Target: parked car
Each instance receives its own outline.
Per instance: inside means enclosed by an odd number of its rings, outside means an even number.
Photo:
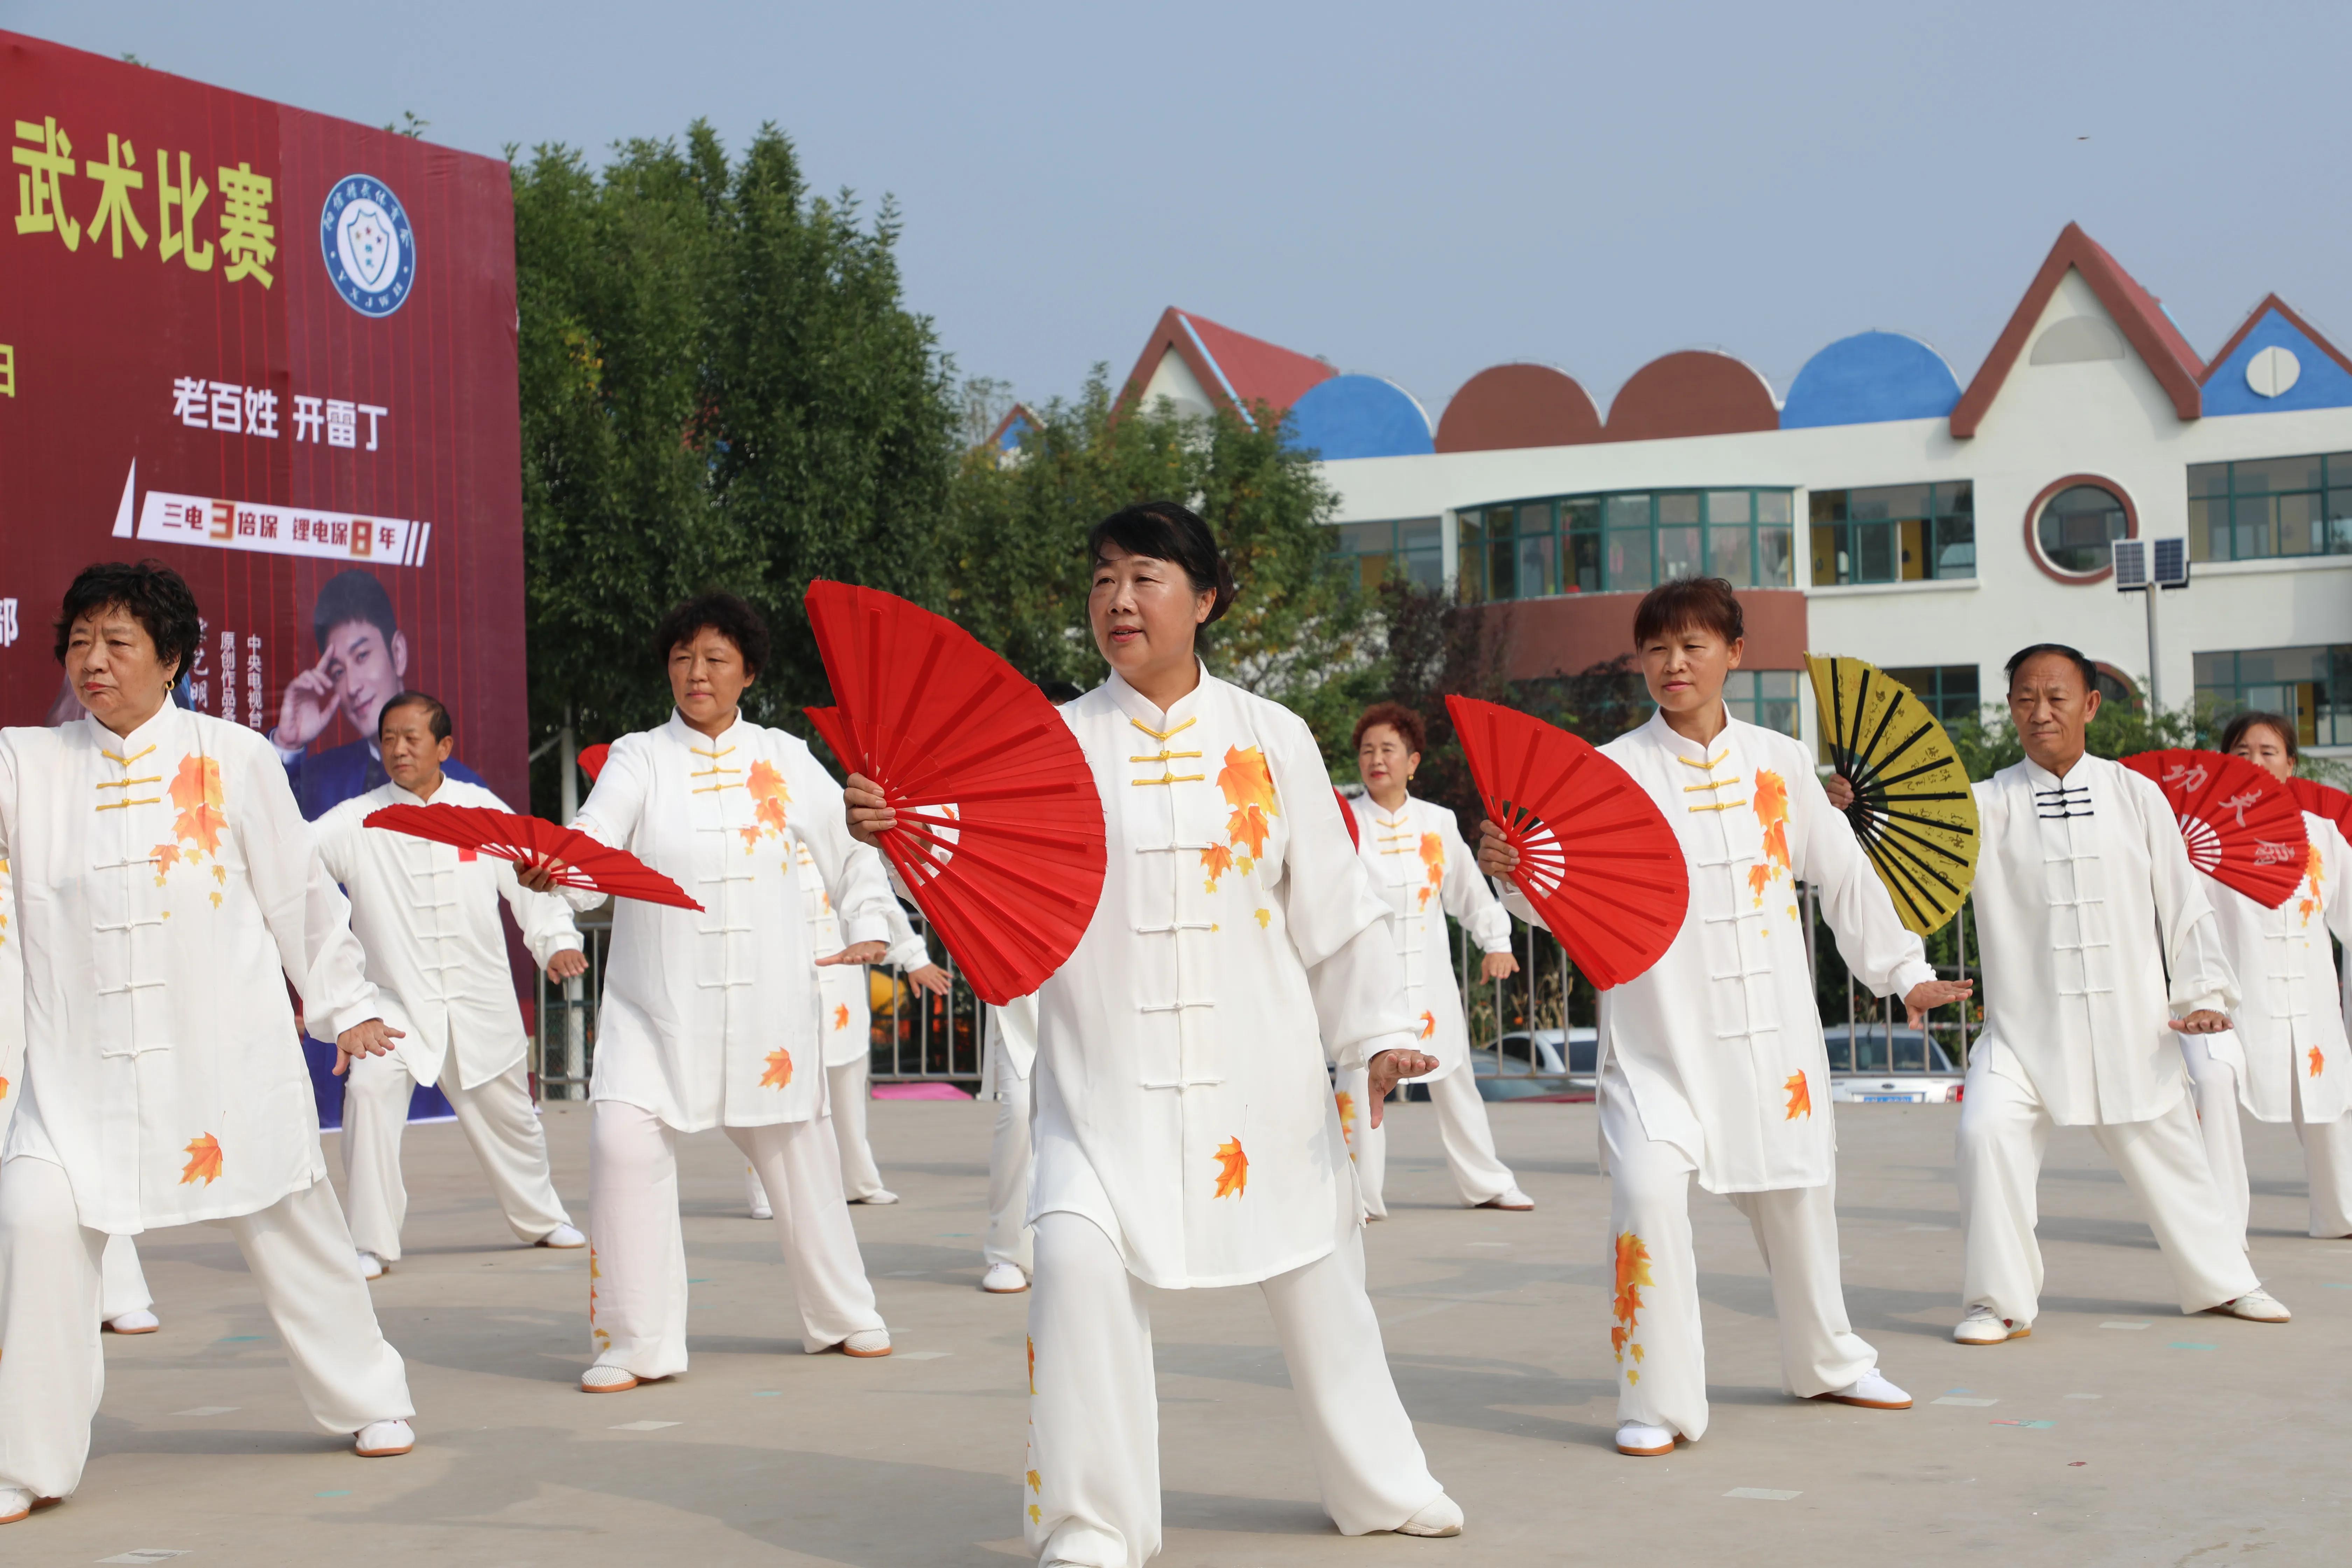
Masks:
[[[1590,1026],[1562,1031],[1557,1028],[1506,1033],[1495,1049],[1473,1048],[1471,1065],[1482,1100],[1507,1100],[1591,1089],[1597,1070],[1597,1036]],[[1426,1099],[1426,1089],[1414,1085],[1409,1091],[1411,1098]]]
[[[1961,1073],[1942,1042],[1906,1026],[1857,1021],[1853,1026],[1839,1023],[1823,1030],[1832,1073],[1832,1101],[1846,1103],[1942,1103],[1961,1099]]]

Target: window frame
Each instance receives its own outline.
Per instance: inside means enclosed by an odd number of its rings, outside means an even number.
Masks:
[[[2192,563],[2223,563],[2253,561],[2290,561],[2352,554],[2352,450],[2234,458],[2187,466],[2185,478],[2189,552]],[[2314,521],[2326,542],[2318,550],[2281,551],[2275,548],[2280,526],[2277,503],[2286,498],[2316,497],[2318,516]],[[2319,465],[2319,485],[2284,490],[2238,489],[2237,471],[2240,468],[2305,462]],[[2268,501],[2270,517],[2261,525],[2273,547],[2265,552],[2240,553],[2238,511],[2240,502]],[[2215,555],[2210,548],[2213,521],[2209,509],[2220,505],[2223,530],[2231,552]],[[2200,494],[2199,475],[2221,469],[2222,489]],[[2345,496],[2345,510],[2335,516],[2328,497]],[[2342,484],[2335,482],[2338,471],[2344,476]]]
[[[1445,563],[1442,517],[1430,515],[1384,519],[1367,519],[1332,524],[1334,542],[1331,553],[1352,563],[1360,591],[1375,593],[1392,576],[1412,581],[1412,558],[1423,554],[1436,574],[1434,582],[1425,584],[1431,591],[1443,592]],[[1350,548],[1351,531],[1383,528],[1388,530],[1388,546],[1385,550]],[[1403,536],[1406,526],[1423,525],[1436,531],[1435,542],[1425,549],[1408,549]],[[1365,579],[1363,563],[1378,560],[1386,563],[1375,578]]]
[[[1813,552],[1813,532],[1823,530],[1831,533],[1830,575],[1810,572],[1810,585],[1816,588],[1895,585],[1912,583],[1962,583],[1980,580],[1973,478],[1912,481],[1890,485],[1825,487],[1809,489],[1806,529],[1809,566],[1819,563]],[[1853,497],[1916,489],[1926,493],[1925,512],[1866,519],[1853,517]],[[1863,553],[1862,529],[1884,529],[1895,547],[1890,558],[1895,574],[1881,578],[1858,575]],[[1944,574],[1939,569],[1942,554],[1953,542],[1943,538],[1946,526],[1966,521],[1970,567],[1965,574]],[[1906,530],[1915,525],[1921,531],[1926,570],[1918,578],[1903,575],[1900,543]],[[1841,518],[1817,520],[1813,513],[1824,505],[1835,505],[1847,514]],[[1944,507],[1943,500],[1965,491],[1966,510]],[[1838,563],[1842,554],[1850,567],[1841,575]]]
[[[2140,537],[2140,523],[2136,504],[2126,488],[2107,476],[2079,472],[2049,482],[2025,509],[2023,532],[2028,556],[2043,574],[2058,583],[2072,586],[2096,585],[2113,575],[2112,554],[2106,563],[2090,573],[2074,573],[2062,568],[2044,554],[2039,539],[2039,525],[2044,507],[2064,490],[2079,486],[2095,486],[2116,499],[2125,512],[2126,539]]]
[[[1587,593],[1643,593],[1662,580],[1661,529],[1697,528],[1699,575],[1713,570],[1718,531],[1736,532],[1744,544],[1748,581],[1733,584],[1741,589],[1796,589],[1795,487],[1748,484],[1675,487],[1553,494],[1457,508],[1458,544],[1457,594],[1464,603],[1495,603]],[[1639,534],[1646,539],[1647,580],[1618,586],[1609,567],[1609,544],[1613,537]],[[1540,591],[1528,592],[1522,569],[1532,558],[1529,546],[1548,541],[1549,563]],[[1769,580],[1767,536],[1776,530],[1786,535],[1785,579]],[[1686,496],[1696,505],[1697,522],[1661,523],[1662,502]],[[1712,521],[1716,497],[1744,496],[1746,520]],[[1612,513],[1638,500],[1646,521],[1632,526],[1612,526]],[[1499,562],[1508,562],[1510,593],[1496,593]],[[1589,560],[1595,583],[1588,588],[1581,580],[1581,565]],[[1544,521],[1530,531],[1527,513],[1541,508]],[[1765,516],[1776,496],[1783,514],[1778,521]],[[1507,518],[1508,532],[1496,531],[1492,521]]]
[[[2284,712],[2297,727],[2299,747],[2326,750],[2352,745],[2352,643],[2320,643],[2264,648],[2201,650],[2192,655],[2193,689],[2199,698],[2211,697],[2217,722],[2239,711],[2260,710]],[[2322,674],[2318,680],[2246,679],[2242,666],[2247,657],[2267,658],[2303,653],[2314,653]],[[2254,704],[2243,696],[2249,688],[2280,691],[2305,687],[2314,688],[2313,707],[2305,713],[2301,704],[2270,700]],[[2208,659],[2230,659],[2230,680],[2225,684],[2207,679]]]

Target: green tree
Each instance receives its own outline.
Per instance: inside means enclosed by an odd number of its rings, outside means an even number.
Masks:
[[[1202,637],[1202,654],[1216,675],[1298,710],[1335,762],[1345,752],[1355,712],[1385,684],[1375,604],[1332,553],[1328,522],[1336,501],[1309,455],[1283,442],[1279,416],[1261,405],[1249,422],[1227,411],[1207,418],[1117,405],[1099,365],[1077,399],[1032,409],[1036,424],[1013,454],[976,447],[966,454],[952,483],[946,611],[1033,679],[1093,686],[1106,671],[1087,629],[1085,536],[1094,523],[1127,504],[1170,498],[1193,507],[1210,525],[1228,556],[1240,592],[1230,611]]]
[[[515,168],[527,611],[534,735],[571,723],[584,742],[660,722],[670,700],[647,640],[659,616],[680,597],[710,586],[740,592],[763,610],[776,633],[775,658],[755,691],[754,717],[798,724],[798,708],[827,695],[799,599],[811,577],[832,574],[936,600],[938,521],[944,510],[961,405],[929,321],[904,309],[895,254],[898,223],[888,206],[865,225],[853,198],[811,198],[787,139],[765,127],[733,166],[709,127],[697,121],[683,142],[627,142],[598,173],[573,149],[544,145]],[[551,805],[557,771],[550,755],[534,774],[534,798]]]

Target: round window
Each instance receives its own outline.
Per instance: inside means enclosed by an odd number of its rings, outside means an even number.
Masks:
[[[2042,503],[2034,523],[2034,539],[2042,557],[2054,570],[2070,575],[2087,576],[2105,573],[2112,564],[2112,542],[2131,535],[2131,516],[2123,500],[2102,485],[2076,482],[2059,489]]]

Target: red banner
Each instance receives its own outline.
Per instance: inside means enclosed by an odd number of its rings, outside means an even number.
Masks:
[[[52,621],[74,573],[94,561],[158,557],[189,579],[205,616],[205,639],[178,700],[270,735],[310,816],[384,780],[371,744],[377,708],[404,687],[432,692],[452,711],[460,771],[528,809],[513,212],[506,164],[0,31],[0,136],[10,154],[0,192],[0,723],[50,723],[79,712],[52,653]]]

